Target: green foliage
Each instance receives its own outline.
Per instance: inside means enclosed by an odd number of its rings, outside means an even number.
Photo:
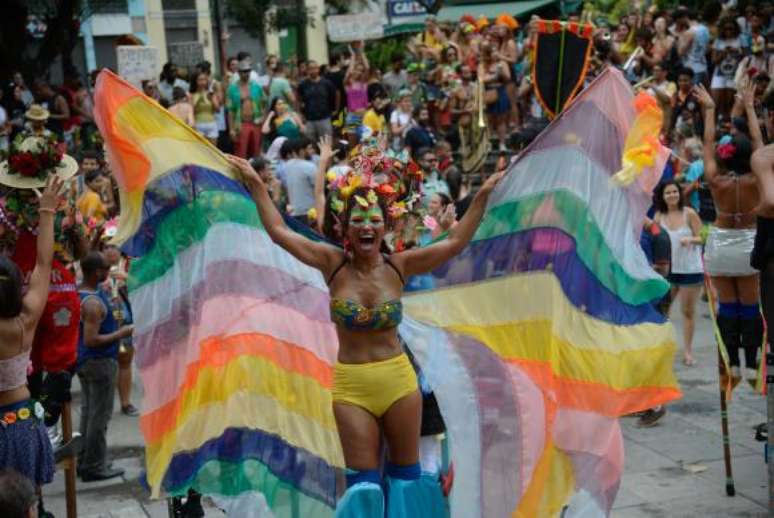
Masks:
[[[295,5],[289,6],[285,5],[279,6],[277,0],[226,0],[225,4],[227,14],[235,20],[239,20],[240,24],[247,32],[256,37],[263,37],[266,32],[276,32],[291,26],[314,26],[314,9],[305,7],[302,1],[294,0]]]
[[[378,68],[382,70],[389,70],[393,56],[397,55],[404,56],[406,43],[409,35],[396,35],[396,36],[379,40],[375,40],[367,42],[365,52],[370,64],[371,68]]]

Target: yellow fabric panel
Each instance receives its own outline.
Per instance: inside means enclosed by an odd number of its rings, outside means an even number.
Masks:
[[[158,497],[161,481],[172,457],[178,452],[195,450],[208,440],[221,435],[229,427],[240,427],[255,428],[257,423],[261,423],[261,430],[281,436],[288,443],[317,455],[333,466],[344,467],[344,461],[337,430],[323,427],[318,423],[301,415],[289,411],[277,400],[244,390],[234,394],[224,401],[206,405],[188,414],[186,421],[172,433],[166,435],[160,443],[146,444],[146,465],[148,481],[154,497]],[[326,408],[332,419],[332,407],[330,402]]]
[[[441,327],[457,327],[461,324],[473,327],[479,326],[486,327],[522,321],[539,321],[552,322],[554,335],[573,345],[577,349],[588,349],[613,352],[650,348],[656,345],[674,341],[673,327],[667,324],[644,323],[633,326],[620,326],[597,319],[579,310],[566,297],[557,278],[551,272],[534,272],[493,279],[472,285],[468,284],[403,297],[404,311],[414,319]]]
[[[235,174],[221,152],[204,138],[183,123],[171,124],[169,115],[140,97],[135,97],[125,103],[115,115],[117,126],[127,138],[139,144],[151,163],[151,175],[148,182],[167,172],[184,164],[200,165],[218,171],[231,178],[235,178]]]
[[[558,516],[574,490],[575,479],[571,459],[549,441],[544,449],[525,493],[521,499],[518,508],[511,514],[515,518],[525,518]]]
[[[277,400],[287,410],[304,416],[318,423],[325,428],[335,430],[336,426],[331,409],[331,392],[311,378],[284,370],[275,363],[265,358],[250,356],[238,356],[223,367],[205,367],[200,371],[195,386],[185,392],[176,408],[177,414],[175,421],[178,424],[186,421],[189,414],[206,405],[224,401],[237,392],[248,392],[268,396]],[[156,442],[156,438],[173,431],[171,430],[143,430],[151,435],[151,442]]]
[[[670,340],[648,348],[623,350],[617,353],[606,351],[580,348],[552,334],[552,321],[532,321],[482,327],[474,326],[449,326],[449,330],[476,338],[505,360],[515,359],[549,363],[556,376],[572,380],[604,384],[616,390],[623,390],[641,387],[677,386],[672,369],[672,361],[676,348],[674,342]],[[643,365],[656,366],[656,370],[642,369]]]

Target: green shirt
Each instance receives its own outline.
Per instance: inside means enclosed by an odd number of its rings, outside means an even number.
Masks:
[[[242,123],[241,115],[240,83],[237,82],[230,85],[227,91],[226,109],[233,114],[235,124],[238,125]],[[250,94],[253,104],[253,122],[258,122],[262,117],[262,110],[263,92],[261,87],[255,82],[251,81],[249,85],[250,87]]]

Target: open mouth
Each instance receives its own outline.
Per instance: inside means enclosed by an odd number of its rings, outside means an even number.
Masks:
[[[361,245],[365,247],[369,247],[375,243],[376,237],[374,234],[364,234],[359,236],[359,240]]]

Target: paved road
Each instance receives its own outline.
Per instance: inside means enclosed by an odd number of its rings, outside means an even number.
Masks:
[[[707,314],[706,307],[700,308],[695,350],[698,366],[684,367],[678,356],[675,367],[684,395],[683,399],[669,406],[667,414],[655,428],[639,429],[634,418],[622,418],[626,452],[625,472],[612,515],[617,518],[662,517],[764,517],[767,498],[765,465],[763,461],[763,443],[755,442],[753,427],[765,420],[765,400],[746,386],[738,386],[729,407],[729,414],[736,497],[726,497],[721,437],[716,356],[709,320],[701,315]],[[113,463],[126,469],[124,478],[86,484],[79,482],[78,491],[79,518],[162,518],[168,516],[164,501],[150,501],[138,483],[142,449],[136,418],[130,418],[117,413],[110,424],[108,441]],[[57,473],[55,481],[44,489],[45,502],[58,518],[65,517],[63,473]],[[78,422],[79,396],[76,391],[74,423]],[[210,505],[206,516],[223,516]],[[679,316],[675,310],[676,327],[679,334]]]

